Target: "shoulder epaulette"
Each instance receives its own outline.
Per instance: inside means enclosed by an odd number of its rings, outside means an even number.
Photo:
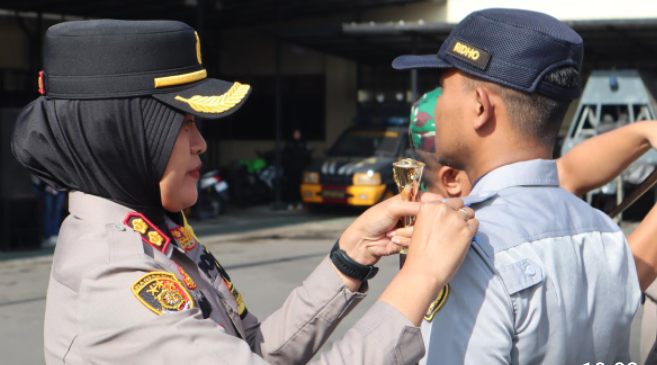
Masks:
[[[171,240],[171,239],[160,230],[142,214],[134,212],[128,214],[124,221],[124,224],[140,234],[144,241],[159,251],[166,253]]]

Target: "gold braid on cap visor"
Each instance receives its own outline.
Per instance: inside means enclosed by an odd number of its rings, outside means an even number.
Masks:
[[[216,96],[207,96],[195,95],[188,99],[178,95],[174,99],[186,103],[195,111],[207,113],[222,113],[231,109],[242,101],[247,94],[251,86],[244,84],[240,84],[239,82],[235,82],[231,88],[224,94]]]

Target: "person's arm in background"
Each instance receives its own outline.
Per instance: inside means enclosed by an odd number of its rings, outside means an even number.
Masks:
[[[563,156],[556,160],[559,174],[560,186],[579,196],[584,194],[591,190],[602,186],[611,181],[615,178],[632,163],[651,148],[657,147],[657,121],[644,121],[631,124],[586,140],[576,146]]]
[[[644,121],[631,124],[589,139],[581,143],[557,160],[560,186],[576,195],[582,195],[593,189],[600,187],[611,181],[619,175],[632,163],[650,149],[657,147],[657,121]],[[650,212],[636,229],[627,239],[635,259],[639,279],[642,290],[646,290],[657,276],[657,205]]]
[[[634,257],[641,290],[645,291],[657,277],[657,204],[650,211],[639,225],[627,238]]]

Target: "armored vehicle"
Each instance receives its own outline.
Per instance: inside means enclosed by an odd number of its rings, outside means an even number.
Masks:
[[[617,71],[593,71],[588,80],[561,150],[562,155],[581,142],[592,137],[620,127],[627,124],[645,120],[654,120],[656,116],[649,93],[644,84],[638,72],[633,70],[621,70]],[[615,197],[617,205],[623,198],[623,187],[625,183],[636,184],[643,182],[654,170],[657,160],[657,154],[656,150],[650,150],[642,156],[615,180],[604,186],[587,194],[587,201],[592,204],[595,194],[602,194],[608,197]]]

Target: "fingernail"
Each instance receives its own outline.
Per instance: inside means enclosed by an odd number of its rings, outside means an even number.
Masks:
[[[464,206],[466,207],[470,207],[471,203],[465,203]]]
[[[400,244],[401,243],[401,239],[398,237],[393,237],[391,241],[396,244]]]
[[[472,242],[480,243],[481,242],[477,237],[473,237]]]
[[[387,238],[388,237],[392,237],[396,236],[396,231],[390,231],[386,233]]]

